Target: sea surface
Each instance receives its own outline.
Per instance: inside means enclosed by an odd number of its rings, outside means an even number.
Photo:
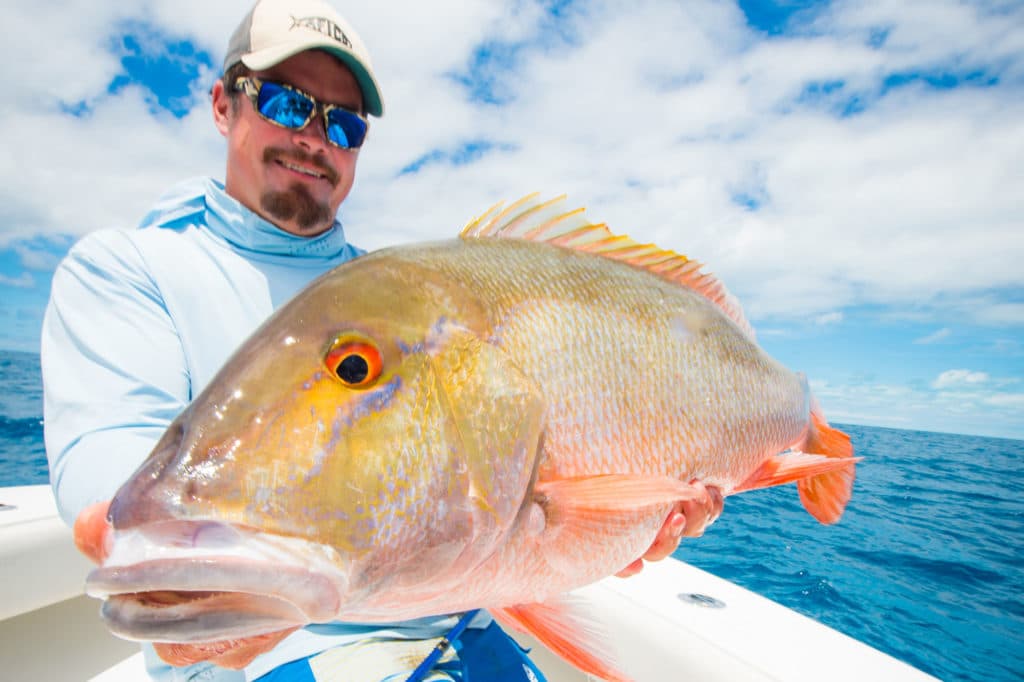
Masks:
[[[728,498],[723,516],[699,539],[684,540],[675,556],[803,613],[944,680],[997,681],[1024,678],[1024,441],[838,424],[850,434],[860,457],[853,498],[842,520],[834,526],[821,526],[802,509],[794,485],[752,492]],[[42,436],[42,405],[38,355],[0,351],[0,486],[47,483],[48,475]]]

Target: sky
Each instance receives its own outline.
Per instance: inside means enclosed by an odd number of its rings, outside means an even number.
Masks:
[[[805,372],[828,418],[835,422],[1024,439],[1024,3],[980,0],[739,1],[713,0],[463,0],[334,2],[368,44],[387,107],[360,153],[356,186],[339,213],[351,241],[365,248],[454,236],[465,222],[494,203],[537,191],[586,207],[590,220],[705,262],[741,301],[764,349],[789,367]],[[208,90],[220,72],[226,40],[251,5],[231,0],[153,0],[141,3],[52,0],[43,9],[25,1],[5,7],[6,36],[0,45],[4,153],[0,161],[0,348],[35,351],[53,270],[76,239],[97,228],[132,228],[161,194],[178,181],[198,174],[224,178],[224,142],[212,123]]]

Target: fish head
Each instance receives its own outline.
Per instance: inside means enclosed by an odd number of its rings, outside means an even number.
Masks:
[[[145,462],[111,502],[112,550],[104,565],[89,578],[89,593],[106,599],[105,614],[114,632],[132,638],[165,641],[200,641],[268,632],[292,624],[347,618],[373,619],[371,604],[383,604],[380,620],[407,618],[424,586],[453,582],[491,555],[520,518],[537,465],[543,408],[536,384],[485,338],[486,315],[476,298],[440,273],[383,253],[356,259],[321,278],[276,313],[241,346],[214,379],[169,428]]]

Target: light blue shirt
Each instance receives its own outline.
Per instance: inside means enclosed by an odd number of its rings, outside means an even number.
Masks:
[[[320,274],[364,252],[347,242],[340,221],[316,238],[297,237],[275,227],[226,194],[222,183],[201,177],[173,187],[134,231],[104,230],[90,233],[74,246],[55,272],[50,300],[43,323],[41,357],[44,386],[44,427],[51,483],[62,518],[71,525],[84,506],[109,499],[143,461],[169,424],[212,378],[234,349],[277,308]],[[240,673],[202,664],[173,670],[147,649],[147,665],[156,680],[251,680],[288,661],[371,636],[422,638],[441,636],[455,623],[454,617],[412,621],[385,629],[337,623],[300,629]],[[475,627],[487,626],[486,616],[473,623]]]

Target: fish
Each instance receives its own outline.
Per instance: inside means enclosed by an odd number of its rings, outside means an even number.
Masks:
[[[164,644],[157,651],[173,662],[175,650],[264,638],[274,640],[300,626],[337,620],[372,624],[486,608],[499,623],[531,635],[580,669],[608,680],[628,680],[571,592],[621,570],[645,552],[675,503],[695,498],[696,482],[730,495],[794,481],[804,508],[823,524],[837,523],[851,497],[858,458],[847,435],[827,423],[803,375],[786,368],[761,349],[737,299],[699,262],[590,222],[561,196],[547,201],[533,194],[509,205],[497,204],[465,226],[457,238],[385,248],[348,262],[318,278],[259,327],[166,431],[144,463],[99,513],[75,529],[80,546],[103,562],[87,578],[86,593],[103,600],[101,615],[114,635]]]

